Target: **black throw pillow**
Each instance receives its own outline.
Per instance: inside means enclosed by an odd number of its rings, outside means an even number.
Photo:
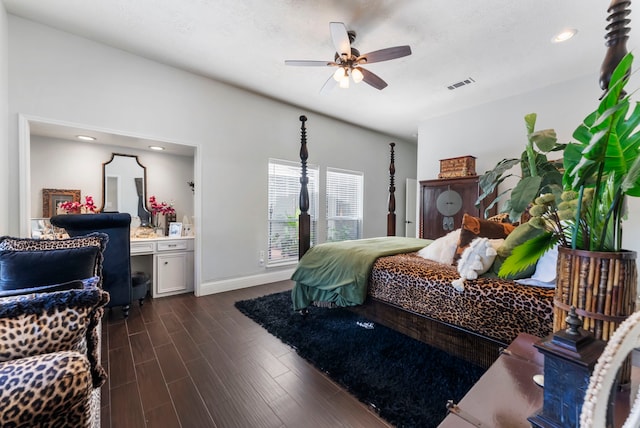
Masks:
[[[82,247],[80,248],[70,248],[39,251],[22,251],[4,250],[0,251],[0,290],[12,290],[64,283],[76,280],[80,280],[94,276],[94,271],[100,249],[96,247]]]

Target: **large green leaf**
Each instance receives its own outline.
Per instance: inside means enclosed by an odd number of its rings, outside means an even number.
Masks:
[[[622,182],[621,187],[622,192],[631,196],[635,196],[636,197],[640,196],[640,156],[636,157],[633,163],[630,167],[628,172],[625,176]]]
[[[516,186],[513,189],[511,193],[511,209],[515,211],[524,212],[528,206],[538,195],[542,179],[539,175],[535,177],[526,177],[520,180]]]
[[[480,194],[475,202],[475,207],[479,207],[482,201],[487,197],[494,192],[494,191],[503,181],[512,176],[512,174],[508,174],[499,178],[499,179],[494,182],[485,190]],[[501,192],[505,194],[506,191]]]
[[[503,277],[512,277],[524,271],[531,266],[536,264],[540,257],[559,240],[551,232],[546,232],[525,242],[513,249],[511,255],[505,259],[499,271],[498,276]]]
[[[486,172],[480,177],[479,182],[481,189],[485,192],[490,188],[489,194],[496,186],[496,182],[504,173],[512,168],[520,162],[520,159],[511,158],[499,161],[493,169]]]
[[[532,141],[540,151],[546,153],[550,151],[555,148],[557,141],[557,136],[555,130],[551,129],[544,129],[530,134],[530,141]]]
[[[626,161],[625,153],[627,149],[632,150],[625,141],[618,138],[618,131],[628,137],[640,122],[640,118],[635,115],[637,108],[628,120],[628,128],[625,119],[630,102],[628,98],[619,99],[626,81],[633,58],[632,54],[628,54],[620,62],[612,75],[609,89],[601,101],[597,110],[589,115],[575,131],[573,137],[579,142],[565,149],[565,171],[564,184],[575,189],[582,185],[589,183],[596,174],[601,164],[605,165],[603,172],[605,176],[615,171],[621,176],[630,168],[630,163]],[[579,155],[572,150],[578,149]]]

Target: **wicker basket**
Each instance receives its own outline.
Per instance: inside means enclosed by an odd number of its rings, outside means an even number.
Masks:
[[[475,168],[475,156],[461,156],[461,157],[442,159],[440,161],[440,172],[438,175],[438,179],[474,176],[476,175]]]

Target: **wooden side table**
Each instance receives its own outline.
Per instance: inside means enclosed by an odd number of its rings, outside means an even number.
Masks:
[[[534,413],[542,406],[543,400],[542,388],[535,384],[533,380],[534,375],[543,373],[543,357],[532,344],[540,339],[531,335],[522,333],[514,340],[487,371],[458,404],[458,408],[465,414],[469,415],[483,423],[482,427],[490,427],[531,428],[526,418]],[[478,426],[466,421],[456,414],[450,413],[439,426],[443,428],[469,428]]]
[[[476,427],[507,428],[531,428],[527,418],[537,412],[543,406],[543,389],[532,380],[534,375],[543,373],[544,358],[533,345],[540,338],[527,334],[521,333],[507,348],[487,371],[457,405],[460,415],[451,412],[438,427],[443,428],[471,428]],[[634,351],[631,388],[626,390],[617,392],[615,410],[615,426],[621,426],[629,412],[631,397],[635,397],[640,381],[640,368],[638,368],[638,351]],[[464,420],[466,415],[471,422]]]

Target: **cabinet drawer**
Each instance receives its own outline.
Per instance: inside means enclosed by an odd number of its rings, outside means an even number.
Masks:
[[[157,243],[157,252],[163,251],[167,251],[186,250],[188,247],[186,240],[175,240],[173,241],[166,241]]]
[[[155,242],[139,242],[132,241],[130,245],[130,250],[131,254],[145,254],[143,253],[151,254],[155,252]]]

